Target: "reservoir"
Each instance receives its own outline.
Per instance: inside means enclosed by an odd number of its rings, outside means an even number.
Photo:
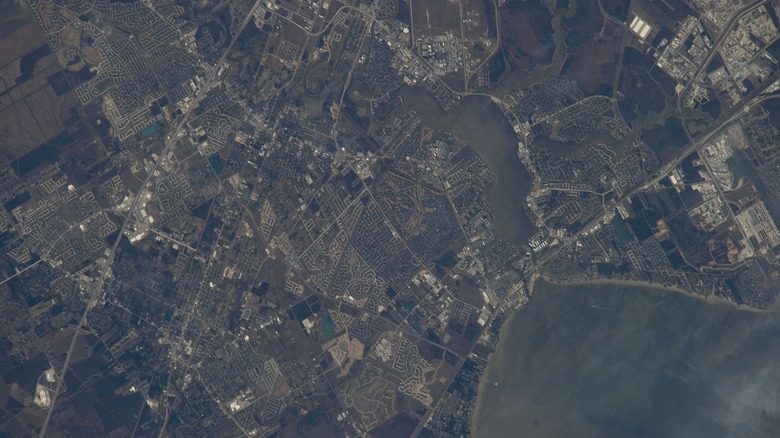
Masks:
[[[780,315],[776,310],[762,313],[738,309],[728,304],[709,302],[682,294],[651,287],[606,283],[560,286],[538,281],[532,299],[505,324],[498,349],[483,377],[482,394],[473,427],[477,437],[517,436],[530,437],[777,437],[780,426]]]
[[[497,180],[487,191],[488,204],[493,210],[494,215],[492,224],[497,236],[501,237],[521,249],[533,233],[534,228],[524,211],[523,207],[532,185],[531,177],[517,156],[518,140],[510,123],[499,108],[489,97],[481,95],[466,96],[461,99],[460,105],[445,112],[431,96],[421,87],[404,87],[401,92],[407,105],[416,112],[423,125],[432,129],[453,132],[470,144],[490,169]]]

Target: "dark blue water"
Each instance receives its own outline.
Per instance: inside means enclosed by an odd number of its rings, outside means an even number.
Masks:
[[[614,285],[557,286],[540,282],[529,304],[517,313],[504,329],[502,343],[486,374],[486,384],[476,425],[477,437],[517,436],[525,437],[780,437],[780,316],[777,312],[759,313],[740,310],[726,304],[713,304],[677,293],[651,288]]]

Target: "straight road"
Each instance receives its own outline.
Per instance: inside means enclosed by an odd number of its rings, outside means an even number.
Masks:
[[[216,79],[219,68],[259,6],[262,4],[261,0],[256,0],[235,35],[215,66],[211,70],[203,86],[196,96],[193,102],[166,142],[164,149],[136,195],[129,209],[119,230],[118,236],[107,258],[107,262],[92,292],[84,312],[72,337],[71,342],[61,369],[57,376],[57,382],[54,392],[51,397],[51,402],[39,435],[42,438],[44,437],[56,406],[57,399],[61,392],[63,383],[79,336],[85,324],[90,310],[97,302],[107,278],[113,267],[113,259],[116,254],[122,237],[127,226],[131,221],[139,200],[153,181],[161,163],[166,157],[168,152],[175,143],[198,103],[205,96]]]
[[[622,196],[613,201],[609,205],[614,206],[624,201],[634,195],[649,188],[662,179],[685,159],[688,155],[696,150],[698,145],[706,143],[715,136],[719,134],[735,120],[741,116],[751,107],[769,99],[780,98],[780,96],[759,96],[765,89],[780,78],[780,71],[774,74],[760,87],[754,90],[738,105],[734,107],[720,117],[710,130],[704,132],[695,138],[691,138],[687,146],[681,150],[665,163],[644,182],[635,186]],[[563,241],[556,249],[539,258],[535,264],[538,269],[552,259],[562,250],[578,239],[594,226],[603,220],[612,209],[609,209],[602,214],[589,221],[579,232]]]

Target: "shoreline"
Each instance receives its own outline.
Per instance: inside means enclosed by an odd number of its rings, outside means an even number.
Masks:
[[[488,354],[487,359],[488,363],[481,377],[477,390],[477,396],[473,413],[472,411],[470,434],[472,436],[476,436],[476,420],[482,408],[485,390],[485,386],[487,382],[487,377],[494,363],[493,358],[507,340],[508,336],[505,336],[505,332],[519,313],[525,306],[524,304],[523,306],[515,310],[502,326],[499,332],[499,339],[494,352]],[[534,288],[529,285],[529,298],[531,294],[530,291]]]
[[[726,304],[736,310],[759,313],[764,313],[770,310],[755,308],[744,304],[739,305],[723,297],[718,297],[713,294],[706,296],[698,295],[677,287],[658,284],[644,281],[612,279],[579,280],[564,282],[557,282],[540,275],[531,274],[527,289],[529,298],[533,295],[534,287],[537,281],[541,280],[559,287],[573,286],[614,285],[653,288],[680,294],[700,300],[710,304]],[[480,380],[477,390],[477,396],[471,420],[471,435],[476,436],[477,418],[483,407],[485,389],[488,382],[487,377],[494,363],[494,357],[506,341],[505,331],[524,306],[515,311],[506,321],[499,332],[499,338],[495,352],[490,353],[487,358],[488,363]]]
[[[499,341],[496,347],[496,351],[487,355],[487,359],[488,363],[481,377],[477,390],[477,396],[473,412],[471,414],[470,423],[471,421],[470,434],[472,436],[477,436],[476,432],[477,418],[481,411],[484,397],[486,381],[490,370],[494,363],[493,359],[496,353],[500,348],[505,340],[506,336],[503,336],[506,325],[519,313],[517,311],[511,315],[499,332]]]
[[[666,286],[661,284],[635,280],[607,279],[581,280],[562,282],[553,281],[545,277],[541,276],[534,279],[534,282],[540,279],[546,282],[554,285],[563,287],[567,286],[612,285],[639,287],[646,287],[659,289],[680,294],[700,300],[710,304],[726,304],[739,311],[744,311],[760,313],[766,313],[771,309],[763,309],[750,306],[746,304],[738,304],[723,297],[716,296],[712,294],[705,296],[693,293],[675,286]]]

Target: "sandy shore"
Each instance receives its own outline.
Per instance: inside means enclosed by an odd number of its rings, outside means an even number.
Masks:
[[[485,369],[479,383],[478,388],[477,398],[471,420],[471,436],[476,436],[476,427],[477,419],[482,408],[485,387],[488,383],[488,376],[494,363],[493,357],[497,353],[490,353],[488,356],[488,364]],[[505,336],[505,332],[511,324],[512,320],[517,317],[518,311],[521,309],[517,309],[505,322],[499,333],[499,340],[496,346],[496,351],[500,351],[503,345],[507,340],[508,336]]]
[[[488,356],[488,364],[485,369],[479,383],[477,397],[474,410],[471,415],[470,436],[477,436],[476,429],[477,420],[481,411],[483,402],[485,385],[487,384],[487,377],[494,362],[492,357],[496,354],[491,352]],[[504,327],[502,327],[499,342],[497,348],[498,349],[504,341],[505,336],[503,336]]]
[[[529,295],[533,294],[534,286],[537,280],[541,280],[559,286],[616,285],[634,287],[648,287],[681,294],[691,297],[713,304],[726,304],[739,310],[755,312],[767,312],[767,309],[759,309],[746,305],[738,305],[732,301],[722,297],[718,297],[713,294],[706,296],[691,293],[678,287],[668,286],[642,281],[637,281],[610,279],[585,280],[565,282],[556,282],[540,276],[532,276],[528,285]],[[475,408],[471,420],[471,435],[476,437],[476,423],[483,404],[485,386],[490,383],[488,380],[488,376],[493,365],[493,356],[497,353],[492,353],[488,355],[488,364],[480,380]],[[515,317],[517,317],[517,312],[516,310],[504,324],[499,333],[499,341],[496,347],[496,351],[500,351],[503,345],[506,341],[505,331]]]
[[[660,284],[641,281],[610,279],[585,280],[581,281],[559,282],[552,281],[546,278],[540,277],[545,281],[552,284],[560,286],[573,286],[604,285],[617,285],[635,287],[648,287],[678,293],[710,303],[715,304],[727,304],[739,310],[764,313],[769,309],[760,309],[744,304],[738,305],[732,301],[725,298],[716,296],[713,294],[706,296],[695,294],[674,286],[665,286]]]

